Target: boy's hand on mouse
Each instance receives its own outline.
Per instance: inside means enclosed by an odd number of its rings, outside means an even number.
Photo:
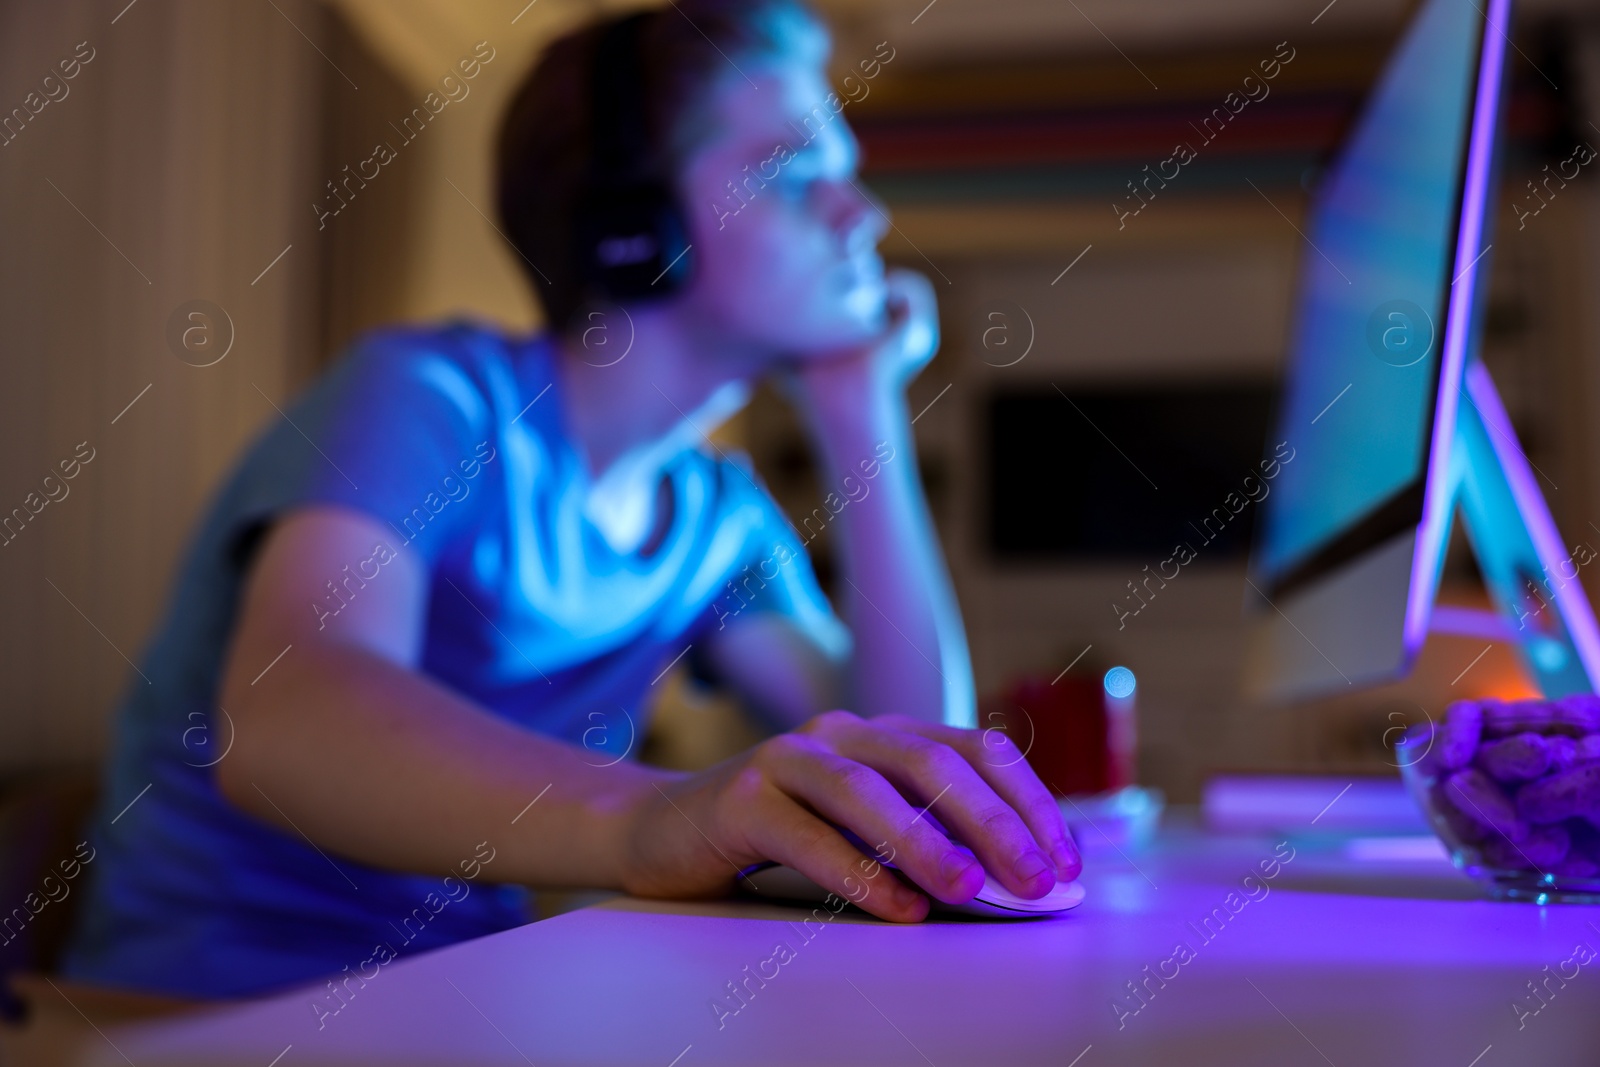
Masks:
[[[668,782],[656,781],[643,793],[631,820],[624,887],[636,895],[662,897],[702,896],[726,891],[744,867],[769,859],[784,863],[880,918],[918,922],[928,914],[928,900],[861,853],[829,823],[848,828],[930,895],[950,904],[970,900],[983,885],[985,869],[1012,892],[1031,900],[1079,874],[1082,863],[1053,798],[1008,739],[898,716],[864,719],[845,711],[832,711],[703,772]],[[954,844],[924,813],[925,806],[966,848]]]

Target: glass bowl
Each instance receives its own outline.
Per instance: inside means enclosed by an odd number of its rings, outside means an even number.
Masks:
[[[1600,903],[1600,697],[1582,694],[1553,701],[1459,701],[1448,708],[1442,721],[1413,726],[1397,749],[1404,783],[1447,848],[1456,867],[1488,884],[1497,898],[1549,903]]]

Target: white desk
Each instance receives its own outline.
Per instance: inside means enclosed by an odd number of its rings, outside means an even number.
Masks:
[[[1091,852],[1087,903],[1065,919],[1011,923],[944,921],[899,927],[843,913],[807,939],[794,924],[806,913],[757,903],[664,904],[619,900],[387,966],[319,1031],[308,991],[142,1028],[109,1030],[91,1060],[95,1064],[305,1067],[312,1064],[675,1065],[1052,1065],[1056,1067],[1160,1064],[1504,1067],[1600,1064],[1600,954],[1561,985],[1553,975],[1581,941],[1600,953],[1600,908],[1492,903],[1443,863],[1356,862],[1339,842],[1297,840],[1295,857],[1207,941],[1194,929],[1274,847],[1268,839],[1207,839],[1179,833],[1128,859]],[[721,1028],[710,1004],[749,968],[754,973],[782,939],[793,954]],[[1174,976],[1120,1026],[1114,1000],[1133,1008],[1125,983],[1144,979],[1144,967]],[[1513,1001],[1534,1005],[1527,983],[1548,978],[1549,1003],[1519,1024]],[[1193,950],[1188,962],[1163,964],[1181,939]]]

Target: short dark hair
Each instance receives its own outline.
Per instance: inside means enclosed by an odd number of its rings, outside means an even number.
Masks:
[[[496,149],[496,203],[503,230],[521,258],[552,329],[563,332],[581,308],[585,293],[574,233],[575,213],[591,163],[591,83],[597,47],[606,30],[626,14],[585,26],[557,40],[546,49],[514,95],[501,124]],[[671,177],[705,131],[693,119],[704,92],[719,78],[738,75],[740,58],[794,55],[808,34],[821,34],[824,23],[803,0],[677,0],[672,7],[655,10],[640,27],[639,48],[648,143],[640,147],[655,172]]]

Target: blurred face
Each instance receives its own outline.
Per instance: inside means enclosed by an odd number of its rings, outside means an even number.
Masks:
[[[884,265],[875,247],[888,225],[877,203],[854,181],[860,150],[840,111],[844,101],[832,93],[820,65],[797,59],[744,66],[750,81],[733,70],[709,90],[703,117],[708,133],[688,157],[679,177],[679,192],[687,217],[697,266],[681,307],[733,346],[763,363],[813,359],[863,344],[885,327]]]

